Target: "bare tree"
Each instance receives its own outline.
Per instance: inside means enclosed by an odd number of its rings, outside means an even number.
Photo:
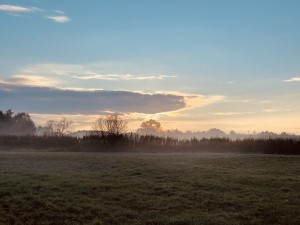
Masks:
[[[94,134],[109,135],[121,135],[125,133],[126,133],[128,123],[118,115],[116,114],[112,114],[114,115],[108,115],[104,117],[100,117],[98,118],[93,126],[93,132]]]
[[[55,121],[53,120],[48,120],[46,123],[45,127],[43,127],[44,131],[44,135],[47,136],[54,136],[55,130],[54,132],[54,127]]]
[[[122,142],[124,140],[125,134],[127,130],[127,122],[118,115],[116,114],[112,114],[114,115],[108,115],[104,117],[100,117],[98,118],[93,126],[91,134],[94,135],[98,136],[100,141],[104,144],[105,147],[109,148],[113,148],[119,146]]]
[[[71,128],[70,128],[73,123],[73,121],[66,118],[62,118],[61,120],[57,121],[51,120],[47,121],[46,125],[44,129],[44,135],[49,136],[62,136],[71,133]]]

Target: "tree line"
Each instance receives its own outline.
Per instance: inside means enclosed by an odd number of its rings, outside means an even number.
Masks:
[[[115,135],[117,134],[100,136],[96,135],[88,135],[81,138],[69,136],[40,136],[34,135],[26,136],[4,135],[0,135],[0,150],[20,150],[24,149],[46,151],[70,151],[93,152],[195,152],[238,153],[253,153],[276,154],[287,154],[300,155],[300,141],[293,139],[254,139],[232,140],[224,138],[196,139],[189,139],[183,140],[166,137],[161,137],[150,135],[139,135],[135,133],[130,133],[122,135]]]
[[[143,122],[139,130],[135,133],[127,133],[128,123],[117,114],[100,117],[96,120],[91,131],[81,138],[67,135],[72,131],[71,126],[73,122],[65,118],[57,121],[49,120],[44,127],[37,128],[27,113],[19,113],[15,114],[10,110],[4,112],[0,111],[0,150],[19,149],[31,149],[44,150],[67,151],[96,151],[100,152],[117,151],[156,152],[233,152],[256,153],[279,154],[300,154],[300,139],[280,138],[258,139],[250,138],[232,140],[228,138],[199,138],[180,139],[172,137],[155,135],[155,131],[162,131],[161,124],[155,120],[151,120]],[[35,135],[37,130],[42,131],[42,135]],[[154,134],[148,133],[150,129]]]

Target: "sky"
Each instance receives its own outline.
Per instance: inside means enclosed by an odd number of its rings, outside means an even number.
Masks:
[[[65,117],[74,120],[74,129],[90,129],[96,117],[110,113],[118,113],[129,122],[129,130],[136,130],[144,120],[153,119],[160,121],[165,129],[175,129],[197,131],[218,128],[228,132],[232,130],[244,133],[266,131],[296,133],[300,132],[300,1],[296,0],[157,0],[63,0],[0,0],[0,110],[12,109],[16,112],[28,112],[38,125],[43,125],[47,120]]]

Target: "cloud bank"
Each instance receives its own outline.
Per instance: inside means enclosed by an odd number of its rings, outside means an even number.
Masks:
[[[101,90],[95,91],[79,91],[45,87],[27,86],[14,85],[2,83],[0,86],[0,95],[2,107],[30,112],[41,113],[51,113],[82,114],[96,114],[103,111],[129,112],[150,113],[148,114],[177,110],[185,107],[184,98],[183,96],[156,94],[144,94],[126,91],[105,91]]]
[[[15,80],[11,80],[11,82],[5,81],[0,81],[0,90],[1,108],[11,108],[18,111],[24,111],[33,113],[62,114],[96,114],[105,111],[128,113],[138,113],[151,114],[174,111],[214,103],[220,99],[213,96],[202,96],[171,93],[145,93],[129,91],[86,90],[65,89],[30,85],[22,85],[24,81],[18,84]],[[197,105],[191,105],[192,102]],[[14,79],[20,79],[20,77],[18,77]]]

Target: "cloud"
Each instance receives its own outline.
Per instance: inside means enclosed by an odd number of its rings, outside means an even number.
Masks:
[[[38,11],[41,9],[34,7],[26,7],[14,5],[7,5],[1,4],[0,6],[0,10],[3,11],[9,12],[12,13],[28,13]]]
[[[160,75],[156,76],[138,76],[130,74],[96,74],[98,73],[88,71],[88,72],[84,73],[86,74],[82,76],[73,76],[73,78],[75,78],[85,80],[93,79],[100,80],[109,80],[113,81],[120,80],[153,80],[155,79],[162,80],[166,78],[173,78],[177,76]]]
[[[63,11],[59,10],[55,10],[55,13],[63,15],[65,14]]]
[[[13,16],[21,16],[21,13],[34,13],[38,12],[40,15],[41,16],[51,20],[58,23],[66,23],[70,21],[71,19],[67,16],[66,16],[64,12],[60,10],[51,11],[42,9],[35,7],[27,7],[15,5],[12,5],[0,4],[0,11],[4,11]]]
[[[57,75],[73,75],[77,74],[78,75],[87,72],[84,65],[76,64],[62,64],[48,63],[45,63],[41,64],[35,64],[28,66],[22,70],[23,73],[32,74],[38,74]]]
[[[267,109],[264,109],[263,112],[279,112],[286,111],[290,111],[293,109],[287,108],[271,108]]]
[[[22,75],[16,75],[11,78],[3,81],[0,80],[0,82],[8,84],[16,85],[20,85],[37,86],[52,86],[58,84],[58,81],[55,80],[47,77],[38,76]]]
[[[62,15],[58,15],[60,16],[49,16],[46,18],[53,20],[54,22],[61,23],[66,23],[70,21],[71,19],[69,17]]]
[[[191,109],[196,107],[208,105],[218,102],[223,101],[225,97],[220,95],[211,96],[197,95],[185,94],[181,94],[185,96],[184,97],[186,105],[185,109]],[[175,93],[177,92],[172,92]]]
[[[115,67],[117,67],[113,64],[104,63],[97,66],[90,64],[82,64],[84,65],[76,64],[53,64],[42,64],[32,65],[25,68],[20,72],[25,74],[32,75],[37,75],[41,74],[49,76],[66,76],[77,79],[82,80],[101,80],[112,81],[125,80],[123,81],[137,80],[141,81],[146,80],[163,80],[169,78],[174,78],[178,76],[174,75],[169,75],[161,74],[157,75],[153,74],[149,75],[139,75],[128,73],[111,73],[107,70],[116,70]]]
[[[1,81],[0,84],[0,92],[1,106],[4,108],[12,108],[18,111],[25,111],[35,113],[60,114],[97,114],[106,111],[128,113],[138,113],[151,114],[174,111],[192,107],[199,107],[208,104],[207,100],[211,97],[181,94],[159,93],[144,93],[129,91],[116,91],[94,90],[79,90],[44,87],[20,85],[20,82],[16,84]],[[195,105],[192,106],[191,98]],[[16,79],[21,79],[17,77]]]
[[[216,112],[211,114],[214,114],[212,115],[225,116],[231,116],[240,115],[251,114],[254,112]]]
[[[157,94],[143,94],[126,91],[88,91],[83,91],[67,90],[55,88],[26,86],[6,84],[0,83],[0,94],[2,107],[11,108],[24,111],[39,113],[51,113],[84,114],[96,114],[103,111],[125,112],[156,113],[177,110],[185,107],[184,97],[182,96]]]
[[[287,80],[284,80],[284,82],[300,82],[300,77],[294,77]]]

